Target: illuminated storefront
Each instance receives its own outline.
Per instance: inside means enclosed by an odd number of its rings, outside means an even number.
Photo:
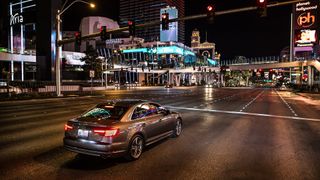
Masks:
[[[146,62],[154,64],[162,68],[171,67],[171,68],[182,65],[186,66],[191,65],[193,65],[196,61],[196,56],[194,52],[189,48],[188,47],[170,46],[161,46],[163,47],[144,48],[126,49],[122,50],[123,55],[125,60],[132,61],[133,58],[136,61],[131,63],[138,63],[146,61]]]

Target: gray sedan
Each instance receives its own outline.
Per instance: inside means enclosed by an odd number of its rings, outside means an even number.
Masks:
[[[110,101],[103,103],[97,105],[77,118],[68,121],[65,125],[64,147],[68,150],[82,154],[105,157],[113,157],[124,156],[130,160],[137,160],[141,155],[144,147],[151,144],[168,137],[177,137],[181,134],[182,128],[182,119],[180,114],[169,110],[156,103],[142,100],[119,100],[117,101]]]

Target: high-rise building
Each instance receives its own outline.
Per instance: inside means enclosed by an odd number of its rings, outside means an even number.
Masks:
[[[204,60],[205,64],[208,60],[208,64],[216,66],[217,64],[217,62],[213,60],[221,58],[219,56],[215,51],[215,43],[211,43],[207,41],[207,32],[206,34],[206,38],[205,42],[201,43],[200,38],[200,31],[196,29],[192,31],[191,42],[191,48],[199,54],[201,54],[201,56]],[[217,58],[216,56],[217,54]]]
[[[197,47],[200,45],[200,31],[199,31],[196,29],[192,31],[191,42],[191,46],[192,48]]]
[[[1,60],[0,67],[5,67],[4,71],[10,72],[11,76],[11,80],[23,80],[35,79],[34,74],[36,71],[36,79],[47,81],[54,80],[55,71],[55,43],[56,39],[55,24],[55,16],[58,8],[61,7],[61,0],[49,0],[45,1],[35,0],[6,0],[0,4],[5,3],[6,8],[1,6],[0,10],[7,10],[0,13],[1,17],[6,12],[5,19],[1,18],[4,26],[1,28],[7,28],[7,44],[9,55],[12,59],[6,58]],[[30,55],[36,55],[33,60]],[[15,63],[14,60],[18,60],[19,64]],[[4,41],[2,39],[2,46]]]
[[[137,24],[141,24],[149,22],[158,21],[160,20],[160,12],[161,8],[164,8],[168,6],[175,6],[178,10],[178,17],[184,17],[185,13],[185,7],[184,0],[120,0],[120,26],[122,27],[127,26],[128,20],[134,20]],[[136,36],[143,38],[147,41],[155,41],[160,40],[160,24],[143,28],[136,28]],[[185,39],[185,26],[184,22],[180,21],[178,25],[178,41],[184,43]]]

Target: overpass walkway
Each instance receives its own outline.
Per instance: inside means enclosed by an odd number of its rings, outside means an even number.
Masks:
[[[264,69],[283,68],[298,67],[307,66],[311,66],[315,67],[319,72],[320,70],[320,62],[317,60],[309,60],[305,61],[301,61],[285,62],[275,62],[277,63],[271,62],[263,62],[256,64],[251,64],[247,63],[241,64],[233,64],[229,65],[230,70],[245,70],[260,69]]]

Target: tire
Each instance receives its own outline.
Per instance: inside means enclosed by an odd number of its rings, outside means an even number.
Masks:
[[[177,119],[175,127],[173,131],[173,137],[179,137],[181,135],[182,129],[182,120],[181,119]]]
[[[144,147],[144,140],[142,136],[140,135],[137,135],[133,136],[128,147],[128,151],[126,156],[125,157],[127,160],[132,161],[139,159],[143,151]]]

